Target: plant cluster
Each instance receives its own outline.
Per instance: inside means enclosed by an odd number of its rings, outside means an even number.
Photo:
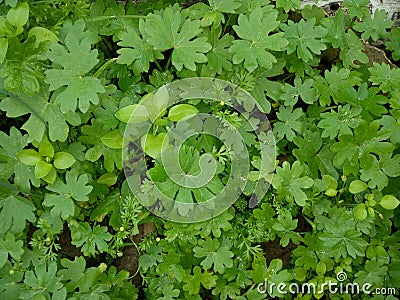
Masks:
[[[267,280],[273,283],[315,283],[338,282],[336,275],[345,271],[349,282],[372,285],[371,289],[387,287],[400,288],[400,189],[400,70],[396,65],[400,59],[400,32],[380,9],[370,14],[367,0],[344,0],[345,10],[339,10],[332,16],[326,16],[323,9],[316,6],[301,7],[301,0],[210,0],[191,3],[181,0],[158,1],[68,0],[39,1],[1,0],[0,8],[0,299],[263,299],[268,296],[289,299],[385,299],[383,295],[330,294],[328,290],[314,294],[281,294],[275,289],[268,294],[259,293],[257,286]],[[150,132],[140,141],[152,181],[144,184],[142,192],[149,197],[146,206],[156,206],[155,188],[181,202],[194,203],[206,200],[221,192],[229,177],[232,153],[228,148],[240,151],[242,144],[225,145],[212,135],[200,134],[192,136],[176,154],[182,168],[189,176],[198,174],[202,166],[200,156],[208,153],[217,162],[214,177],[205,187],[194,190],[181,187],[170,179],[160,159],[163,138],[171,126],[200,113],[214,114],[228,130],[239,130],[249,154],[250,171],[244,191],[232,207],[211,220],[192,224],[181,224],[155,217],[132,194],[126,180],[122,154],[125,126],[150,120],[154,123]],[[216,101],[193,99],[172,107],[166,107],[160,89],[146,108],[142,101],[152,92],[170,82],[191,77],[219,78],[234,83],[252,95],[269,119],[276,142],[277,161],[266,162],[261,159],[262,151],[242,115],[229,106],[229,96]],[[253,210],[252,189],[260,178],[272,185]],[[115,263],[127,258],[128,247],[136,249],[136,269]],[[290,253],[289,260],[274,254],[275,247]],[[382,55],[375,58],[365,50],[372,48]],[[131,279],[139,276],[142,283],[134,285]],[[143,233],[150,223],[153,229]]]

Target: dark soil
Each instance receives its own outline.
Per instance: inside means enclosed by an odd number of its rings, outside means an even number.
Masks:
[[[267,242],[261,244],[262,250],[263,248],[264,255],[268,264],[274,259],[278,258],[282,260],[283,267],[289,266],[291,259],[291,252],[298,246],[290,242],[286,247],[280,246],[280,239],[276,238],[275,240]],[[300,216],[298,218],[298,225],[295,231],[300,233],[307,232],[311,231],[312,229],[311,225],[306,221],[304,217]]]

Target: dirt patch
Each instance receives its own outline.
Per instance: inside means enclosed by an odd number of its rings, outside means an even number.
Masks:
[[[280,238],[277,237],[275,240],[267,242],[261,244],[262,250],[263,248],[264,255],[268,264],[274,259],[278,258],[282,260],[283,268],[288,266],[290,264],[292,251],[299,246],[290,242],[286,247],[280,246]],[[307,222],[305,218],[299,215],[298,220],[298,225],[295,232],[301,233],[310,232],[312,229],[311,225]]]

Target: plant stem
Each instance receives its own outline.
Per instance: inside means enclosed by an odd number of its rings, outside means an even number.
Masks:
[[[92,76],[97,78],[110,64],[117,60],[117,58],[112,58],[108,60],[100,67],[99,68]]]

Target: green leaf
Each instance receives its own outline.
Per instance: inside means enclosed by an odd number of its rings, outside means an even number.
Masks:
[[[41,27],[34,27],[30,29],[28,33],[28,38],[32,37],[33,36],[36,38],[35,43],[35,47],[37,47],[39,46],[41,42],[49,41],[57,43],[58,41],[58,37],[51,31],[45,28]]]
[[[276,3],[276,7],[279,8],[283,8],[286,13],[287,13],[292,9],[300,9],[302,4],[301,0],[277,0]]]
[[[199,112],[197,108],[192,105],[186,104],[180,104],[173,106],[169,111],[168,115],[168,119],[174,122],[178,122],[185,119],[189,118],[195,115]]]
[[[337,113],[333,111],[325,113],[321,113],[321,119],[317,126],[323,129],[322,133],[322,137],[328,137],[333,140],[336,136],[340,136],[346,134],[352,135],[352,131],[351,128],[357,127],[362,121],[360,115],[363,108],[352,108],[348,103],[343,107],[339,105]]]
[[[167,138],[166,134],[165,133],[161,133],[157,135],[149,134],[144,135],[141,139],[141,145],[144,152],[145,153],[153,158],[159,158],[159,155],[160,157],[163,146],[163,142],[165,138]]]
[[[24,252],[23,247],[23,241],[20,240],[16,241],[15,237],[12,233],[8,233],[5,235],[5,239],[1,238],[0,239],[0,267],[3,267],[8,259],[8,255],[9,255],[16,260],[19,260]]]
[[[42,178],[49,174],[49,173],[53,167],[50,163],[47,163],[47,162],[43,160],[39,160],[35,167],[35,174],[36,178]]]
[[[149,116],[149,113],[146,107],[142,105],[138,104],[134,104],[122,108],[115,113],[115,117],[119,120],[124,123],[134,124],[143,122],[148,120]]]
[[[357,92],[354,88],[351,78],[351,73],[349,69],[343,68],[340,69],[336,66],[332,66],[331,70],[325,70],[324,77],[318,76],[314,76],[314,86],[318,89],[320,96],[321,94],[319,101],[322,106],[330,105],[332,98],[335,103],[341,103],[345,99],[351,98],[357,99]]]
[[[349,188],[350,193],[355,194],[362,192],[368,188],[368,185],[364,182],[359,180],[355,180],[351,182]]]
[[[111,173],[106,173],[99,177],[97,181],[98,183],[108,185],[106,186],[111,186],[115,184],[117,180],[118,179],[116,175]]]
[[[302,18],[297,24],[290,20],[288,21],[288,25],[284,25],[285,38],[287,39],[289,43],[286,48],[288,54],[292,53],[296,51],[298,57],[305,62],[311,61],[313,57],[313,54],[320,54],[322,50],[324,50],[328,47],[320,40],[325,37],[327,33],[327,29],[321,26],[315,26],[316,21],[314,17],[311,19],[306,21]]]
[[[39,146],[39,152],[41,156],[50,157],[48,158],[53,158],[54,156],[54,149],[50,142],[46,139],[41,142]]]
[[[393,117],[389,115],[383,115],[381,119],[381,123],[384,129],[390,132],[391,132],[390,139],[392,143],[400,143],[400,121],[398,118],[397,120]]]
[[[313,86],[313,80],[309,78],[303,82],[299,77],[296,77],[294,81],[294,87],[286,83],[282,88],[283,94],[281,95],[281,99],[284,100],[284,106],[294,106],[298,101],[300,96],[302,101],[308,104],[312,104],[317,100],[318,96],[317,90]]]
[[[364,203],[360,203],[355,207],[353,211],[354,211],[354,216],[359,220],[364,220],[366,219],[368,214],[366,208],[365,204]]]
[[[96,283],[100,275],[100,272],[98,268],[92,268],[86,269],[86,259],[82,256],[76,256],[73,262],[65,258],[61,259],[61,266],[64,268],[57,272],[57,276],[61,276],[66,283],[66,287],[69,291],[73,291],[79,287],[79,290],[85,292],[90,290]]]
[[[360,67],[360,63],[363,64],[367,64],[369,60],[368,56],[365,52],[365,47],[363,43],[359,38],[354,32],[353,30],[349,29],[345,34],[345,46],[340,50],[339,57],[343,62],[343,66],[346,68],[356,68]]]
[[[388,267],[384,261],[384,260],[380,259],[376,257],[374,257],[365,263],[364,270],[361,270],[356,273],[354,282],[358,284],[363,285],[367,284],[375,286],[382,286],[386,279],[385,279],[387,275]]]
[[[123,144],[123,138],[120,133],[119,130],[114,130],[110,132],[101,137],[101,142],[108,147],[112,149],[121,149]]]
[[[223,70],[232,71],[232,53],[228,51],[229,47],[231,46],[234,39],[231,35],[227,34],[223,35],[220,39],[220,36],[222,31],[222,27],[218,27],[218,28],[208,31],[208,40],[212,46],[211,50],[207,54],[208,63],[207,65],[211,70],[216,72],[220,74]]]
[[[98,62],[97,55],[97,49],[91,50],[90,31],[84,31],[84,20],[79,20],[73,25],[64,25],[64,27],[70,27],[79,32],[81,37],[74,32],[67,33],[65,40],[66,47],[59,44],[53,43],[47,56],[53,63],[54,68],[46,71],[46,81],[49,85],[50,91],[58,90],[55,103],[60,105],[61,111],[64,113],[71,111],[75,111],[78,105],[80,111],[84,113],[88,111],[90,103],[97,104],[99,103],[98,93],[103,93],[105,90],[99,79],[92,76],[85,76]],[[60,65],[63,68],[55,68]]]
[[[56,152],[54,156],[54,160],[53,164],[55,168],[60,169],[66,169],[70,167],[74,164],[76,160],[75,159],[70,153],[66,152]]]
[[[66,289],[61,281],[62,278],[56,276],[57,269],[57,265],[54,261],[47,263],[44,261],[40,261],[35,263],[33,270],[30,270],[25,273],[24,286],[19,295],[21,299],[61,299],[65,299],[67,293]],[[44,281],[46,283],[44,288],[43,285]]]
[[[310,177],[306,176],[301,177],[305,170],[299,161],[295,161],[291,168],[289,162],[285,161],[282,165],[282,167],[277,167],[276,174],[273,178],[272,184],[274,188],[276,188],[280,195],[281,196],[288,196],[294,199],[299,206],[305,206],[308,198],[303,189],[309,188],[314,184],[314,180]]]
[[[69,227],[71,231],[72,244],[79,247],[82,247],[82,251],[84,255],[89,256],[94,255],[98,253],[102,253],[108,250],[108,246],[107,242],[111,240],[112,236],[108,231],[107,233],[107,227],[103,226],[94,226],[92,230],[91,226],[85,222],[78,222],[72,219],[69,223]]]
[[[194,224],[194,228],[199,229],[200,229],[200,233],[201,237],[205,238],[211,234],[211,232],[214,237],[218,238],[221,236],[222,232],[231,230],[232,226],[230,222],[233,218],[233,216],[230,212],[226,211],[225,212],[216,217],[215,217],[210,220],[205,221]]]
[[[347,9],[349,13],[351,18],[357,17],[363,19],[365,16],[370,15],[370,11],[368,7],[370,5],[370,1],[368,0],[344,0],[343,4],[344,4]]]
[[[25,25],[28,20],[29,14],[29,7],[27,2],[20,2],[22,3],[18,3],[18,5],[10,9],[7,14],[7,19],[13,26],[17,27],[21,27]]]
[[[348,22],[348,18],[342,10],[338,10],[333,18],[324,18],[321,22],[323,26],[327,29],[327,35],[322,39],[323,41],[331,44],[333,48],[340,48],[342,51],[345,47],[345,40],[346,26]],[[357,39],[358,41],[358,36]]]
[[[32,149],[25,149],[20,151],[15,154],[18,159],[24,164],[30,166],[35,166],[42,158],[42,156],[36,151]]]
[[[108,130],[103,128],[102,123],[96,119],[92,119],[91,125],[86,125],[82,126],[82,135],[78,137],[79,141],[85,144],[92,145],[93,147],[88,149],[85,154],[85,159],[94,162],[100,159],[101,156],[103,156],[104,167],[106,171],[111,173],[115,171],[116,168],[120,170],[122,169],[122,151],[119,149],[112,149],[104,145],[101,139],[103,136],[109,132]]]
[[[397,28],[392,28],[389,34],[388,40],[385,42],[385,46],[386,46],[388,50],[392,51],[392,55],[393,59],[397,61],[398,60],[400,59],[400,28],[396,27]]]
[[[324,231],[317,236],[322,242],[322,247],[327,254],[336,259],[343,257],[345,258],[349,256],[354,258],[359,257],[365,257],[365,251],[368,245],[367,241],[362,237],[362,233],[356,228],[356,222],[353,214],[350,210],[336,209],[331,211],[329,218],[323,218],[323,223]],[[317,220],[315,221],[318,223],[321,221]]]
[[[373,157],[373,163],[369,168],[365,168],[361,169],[361,174],[360,179],[366,182],[368,182],[368,186],[372,189],[376,187],[380,190],[382,190],[388,185],[389,181],[388,177],[396,177],[400,176],[400,155],[396,155],[392,158],[389,156],[384,156],[380,157],[379,162],[376,157]]]
[[[19,233],[25,229],[26,223],[28,221],[33,223],[36,219],[34,212],[36,209],[34,205],[26,199],[21,197],[11,195],[7,196],[0,196],[0,205],[1,209],[0,214],[0,233],[12,232]]]
[[[381,198],[380,202],[379,202],[382,207],[388,210],[392,210],[399,206],[400,202],[397,198],[392,195],[386,195]]]
[[[3,99],[0,103],[0,109],[6,111],[8,117],[16,117],[30,114],[29,119],[25,122],[21,128],[27,131],[29,135],[29,141],[35,141],[39,142],[42,140],[47,128],[50,140],[51,141],[64,141],[67,139],[69,131],[69,127],[65,120],[68,119],[68,115],[64,115],[60,110],[59,106],[49,102],[49,97],[45,92],[32,96],[8,97]],[[78,115],[77,119],[81,119]]]
[[[204,269],[210,269],[214,265],[213,269],[220,274],[224,273],[225,268],[230,268],[233,266],[233,262],[232,258],[234,255],[234,253],[230,251],[228,247],[226,246],[221,247],[220,243],[219,243],[218,239],[207,239],[205,240],[199,240],[198,244],[199,245],[193,248],[194,256],[200,258],[205,257],[201,263]]]
[[[372,67],[368,69],[371,74],[369,81],[374,85],[379,85],[379,88],[385,93],[400,88],[400,69],[397,68],[393,69],[388,64],[384,63],[379,64],[374,62]]]
[[[205,54],[211,49],[211,45],[206,41],[206,37],[196,37],[201,33],[200,26],[200,21],[196,20],[193,21],[183,16],[178,4],[167,8],[154,14],[150,14],[148,18],[142,22],[143,27],[146,34],[146,41],[153,46],[155,50],[162,51],[173,49],[171,57],[172,63],[175,68],[180,71],[185,67],[190,70],[196,70],[196,63],[203,63],[207,61]]]
[[[303,116],[303,112],[301,108],[297,108],[293,110],[293,107],[287,107],[281,106],[279,110],[276,114],[280,121],[275,123],[274,130],[275,133],[279,139],[283,139],[286,135],[286,140],[292,141],[295,136],[296,136],[296,132],[301,134],[303,125],[298,119]]]
[[[87,186],[88,180],[87,174],[82,174],[78,177],[77,171],[73,170],[66,173],[65,177],[66,179],[66,183],[64,183],[59,179],[53,184],[47,186],[46,189],[57,194],[45,194],[45,198],[43,203],[45,206],[52,207],[51,211],[51,215],[56,216],[60,216],[64,219],[74,215],[75,209],[74,200],[79,201],[89,201],[88,195],[92,191],[93,187],[91,186]]]
[[[393,21],[389,19],[385,10],[383,9],[376,9],[372,19],[371,14],[364,15],[363,22],[358,22],[353,26],[356,31],[362,32],[361,37],[362,39],[367,40],[370,38],[374,41],[376,41],[380,38],[383,38],[387,36],[387,29],[390,29],[393,25]]]
[[[118,50],[117,52],[119,55],[117,62],[121,64],[133,64],[133,69],[135,73],[148,72],[150,67],[150,62],[153,62],[157,59],[163,59],[163,56],[160,51],[154,49],[154,48],[151,44],[147,43],[145,39],[146,33],[144,30],[144,24],[143,20],[140,20],[138,29],[132,26],[127,26],[124,31],[119,33],[118,37],[121,41],[117,45],[124,47]]]
[[[36,187],[40,185],[40,180],[35,177],[34,172],[34,168],[28,166],[24,164],[16,157],[16,153],[22,150],[28,143],[28,135],[22,135],[19,130],[14,127],[11,127],[9,135],[1,131],[0,132],[0,151],[5,161],[0,161],[0,177],[8,180],[9,177],[14,174],[14,182],[15,186],[19,188],[25,192],[29,192],[31,188],[31,184]]]
[[[278,60],[267,50],[278,51],[283,49],[288,43],[282,32],[279,33],[269,34],[279,26],[280,22],[277,21],[278,11],[274,10],[265,12],[258,7],[247,16],[242,14],[238,17],[238,25],[234,25],[233,28],[241,40],[233,40],[230,50],[233,54],[233,63],[238,64],[244,61],[244,67],[250,72],[254,71],[258,65],[267,69],[271,69],[273,65]]]
[[[200,291],[200,285],[204,286],[204,288],[209,289],[210,289],[216,286],[217,279],[218,277],[211,272],[208,272],[206,269],[203,273],[198,265],[193,268],[193,275],[186,276],[184,281],[187,283],[183,286],[183,290],[189,292],[190,295],[198,295]]]
[[[157,246],[155,245],[151,245],[147,251],[147,252],[139,257],[139,265],[141,269],[145,272],[164,260],[160,254],[162,251],[162,247]]]
[[[0,63],[2,64],[5,58],[8,48],[8,39],[6,38],[0,38]]]
[[[367,169],[373,165],[374,159],[373,153],[377,155],[390,155],[395,145],[385,141],[391,133],[384,130],[378,130],[380,126],[379,121],[377,120],[370,123],[363,121],[359,126],[354,129],[354,137],[350,135],[343,135],[339,137],[339,142],[334,143],[331,147],[332,151],[336,152],[333,161],[334,165],[339,168],[343,168],[345,174],[352,174],[357,175],[360,167]]]

